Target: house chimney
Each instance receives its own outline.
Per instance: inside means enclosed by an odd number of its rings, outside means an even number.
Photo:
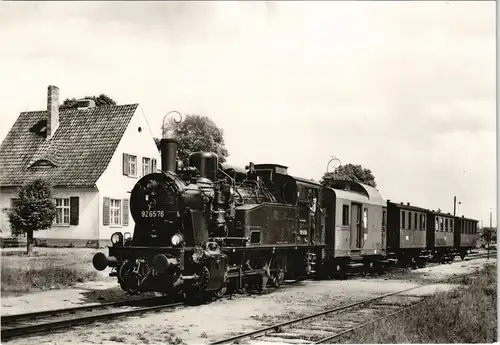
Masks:
[[[59,87],[52,85],[48,85],[47,109],[47,132],[46,138],[49,139],[53,136],[59,125]]]

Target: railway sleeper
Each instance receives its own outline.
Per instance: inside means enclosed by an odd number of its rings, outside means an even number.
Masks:
[[[292,344],[312,344],[315,342],[301,339],[289,339],[286,342],[287,339],[280,338],[276,336],[267,336],[265,337],[259,338],[259,341],[277,343],[281,343],[281,344],[285,343]]]

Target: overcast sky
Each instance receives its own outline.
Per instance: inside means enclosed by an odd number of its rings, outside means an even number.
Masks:
[[[372,170],[384,198],[453,213],[453,195],[462,201],[457,213],[483,220],[486,227],[490,208],[496,211],[495,98],[495,2],[470,1],[378,2],[177,2],[97,2],[0,2],[0,92],[2,96],[0,138],[4,138],[21,111],[46,109],[47,86],[52,83],[60,88],[61,99],[106,93],[120,104],[140,103],[154,134],[159,136],[162,116],[170,110],[209,116],[224,130],[230,163],[243,166],[249,162],[274,162],[289,166],[289,173],[300,177],[320,179],[331,156],[337,156],[343,163],[361,164]]]

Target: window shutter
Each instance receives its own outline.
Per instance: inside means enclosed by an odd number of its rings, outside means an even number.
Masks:
[[[70,225],[78,225],[79,223],[79,197],[70,197]]]
[[[129,224],[129,200],[127,199],[123,199],[122,203],[123,207],[123,226],[128,226]]]
[[[105,226],[110,224],[110,198],[108,197],[104,197],[103,200],[103,225],[105,225]]]
[[[152,159],[151,162],[151,167],[152,165],[151,171],[152,173],[156,173],[157,169],[157,163],[156,159]]]
[[[127,153],[123,153],[123,175],[129,176],[129,166],[128,159],[129,155]]]

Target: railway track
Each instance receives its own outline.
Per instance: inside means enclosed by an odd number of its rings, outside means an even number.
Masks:
[[[107,320],[114,318],[162,310],[184,305],[182,302],[173,303],[164,297],[151,297],[141,299],[92,305],[22,314],[8,315],[1,317],[1,339],[4,341],[18,337],[22,337],[34,334],[86,324],[101,320]],[[477,259],[488,256],[485,254],[479,253],[470,255],[467,260]],[[294,281],[290,282],[286,282],[285,285],[293,285]],[[494,257],[496,251],[490,253],[490,257]],[[374,300],[385,298],[384,296],[373,299]],[[379,303],[378,310],[384,305]],[[330,311],[325,314],[332,313],[335,311]],[[343,308],[351,308],[351,305]],[[273,326],[273,327],[284,326],[286,325]],[[388,307],[390,311],[392,307]]]
[[[341,336],[373,323],[409,310],[417,306],[425,300],[426,296],[410,293],[417,290],[434,285],[477,274],[477,271],[431,282],[415,287],[386,294],[347,305],[327,310],[246,333],[234,336],[211,343],[211,345],[235,343],[239,344],[254,343],[268,343],[311,344],[330,343]],[[470,259],[482,258],[484,254],[479,254]]]
[[[90,323],[101,320],[120,317],[172,308],[185,304],[183,302],[173,303],[164,297],[152,297],[148,298],[126,301],[115,302],[86,306],[21,314],[1,316],[1,339],[3,341],[22,336],[24,336]]]

